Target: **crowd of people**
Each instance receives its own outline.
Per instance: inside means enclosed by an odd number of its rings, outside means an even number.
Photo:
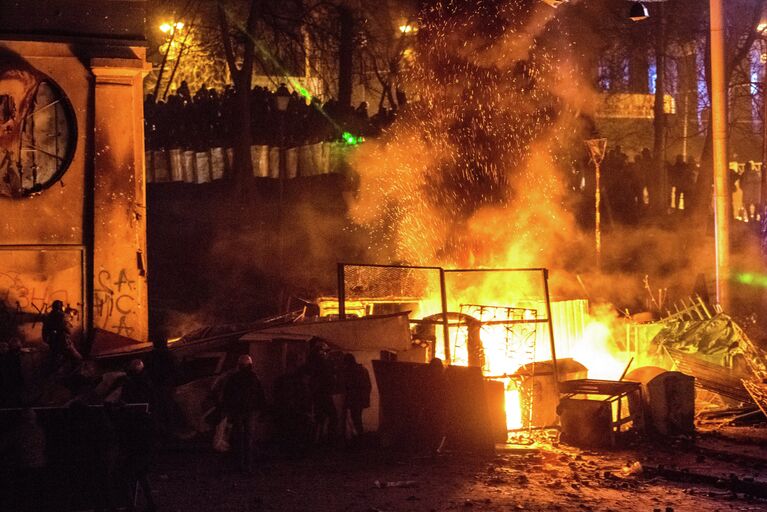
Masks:
[[[0,439],[0,508],[22,512],[28,510],[116,510],[119,506],[134,510],[135,494],[140,486],[143,492],[144,510],[154,510],[154,503],[148,478],[153,450],[154,422],[145,406],[129,406],[120,401],[110,401],[98,406],[92,406],[81,400],[74,400],[62,409],[36,409],[29,408],[2,411],[3,430]]]
[[[0,510],[115,510],[123,506],[132,510],[140,489],[146,511],[155,510],[148,477],[156,440],[170,436],[173,412],[174,363],[165,343],[157,343],[145,360],[132,360],[124,371],[108,371],[93,360],[85,359],[76,352],[69,334],[69,326],[61,305],[55,305],[45,317],[43,324],[44,339],[48,347],[48,355],[39,366],[42,382],[26,383],[23,376],[20,351],[13,349],[2,353],[2,377],[4,381],[15,376],[14,387],[3,386],[3,402],[0,415]],[[42,404],[48,406],[36,408],[29,407],[31,386],[40,388]]]
[[[313,97],[309,103],[295,91],[290,92],[282,85],[275,91],[257,85],[250,91],[251,124],[252,144],[291,147],[338,139],[346,130],[356,136],[373,136],[391,121],[393,113],[384,108],[373,116],[369,116],[367,103],[363,102],[355,108],[348,108],[332,99],[324,103]],[[179,148],[200,151],[215,147],[232,147],[237,133],[237,100],[234,89],[229,85],[222,91],[203,86],[193,94],[184,80],[175,93],[162,100],[156,100],[151,94],[146,96],[144,106],[146,148],[151,150]],[[280,95],[289,94],[290,98],[285,113],[278,109],[277,98],[278,90]]]
[[[213,443],[216,450],[225,451],[230,447],[239,470],[249,472],[252,468],[255,430],[258,419],[265,420],[273,424],[276,444],[284,454],[292,457],[305,455],[312,447],[333,447],[344,443],[352,445],[362,439],[364,429],[362,411],[370,406],[371,381],[368,371],[349,353],[331,352],[327,344],[318,339],[310,340],[305,364],[300,364],[297,354],[289,353],[284,373],[275,380],[272,400],[268,401],[258,378],[253,370],[253,361],[249,355],[242,355],[238,360],[236,370],[221,377],[213,390],[218,406],[208,417],[217,425]],[[341,404],[336,403],[333,397],[342,397]]]
[[[602,201],[602,212],[609,222],[632,225],[651,212],[664,214],[689,212],[698,199],[696,195],[698,177],[700,173],[699,165],[693,157],[686,158],[677,154],[674,161],[665,163],[666,190],[662,189],[663,178],[650,150],[646,148],[631,158],[619,146],[606,152],[600,166]],[[760,175],[751,162],[747,162],[743,171],[730,169],[728,183],[731,196],[739,190],[742,194],[742,207],[736,218],[747,221],[761,220],[758,208],[760,197]],[[595,190],[594,163],[585,158],[573,173],[572,189],[583,195],[585,212],[592,208]]]
[[[3,403],[0,409],[0,484],[2,510],[76,510],[84,508],[111,510],[125,506],[132,510],[140,489],[145,511],[155,509],[148,477],[158,442],[174,441],[188,428],[187,419],[174,398],[175,387],[185,378],[166,341],[158,341],[147,355],[129,361],[123,368],[105,367],[98,361],[82,357],[72,346],[67,318],[62,304],[56,304],[45,316],[42,327],[49,355],[39,363],[43,377],[61,389],[43,401],[55,407],[29,408],[18,344],[0,343],[0,373]],[[369,373],[351,354],[332,350],[321,339],[312,339],[304,350],[289,354],[284,371],[273,383],[273,393],[266,394],[249,355],[239,356],[233,369],[219,375],[204,401],[212,405],[204,417],[211,427],[213,449],[227,453],[227,460],[239,471],[251,472],[255,455],[262,451],[299,458],[314,449],[357,445],[364,434],[363,411],[370,406],[371,382]],[[267,426],[268,435],[257,435],[259,425]]]

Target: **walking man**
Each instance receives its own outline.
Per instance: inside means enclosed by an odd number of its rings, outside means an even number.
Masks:
[[[223,401],[224,409],[232,425],[233,446],[239,469],[245,472],[250,472],[252,468],[252,445],[258,413],[264,410],[265,398],[261,384],[253,370],[253,361],[249,355],[242,355],[238,360],[236,372],[230,376],[224,386],[223,393]]]

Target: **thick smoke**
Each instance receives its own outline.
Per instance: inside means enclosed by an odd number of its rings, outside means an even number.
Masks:
[[[539,2],[504,2],[442,2],[423,14],[409,85],[413,99],[384,138],[366,143],[353,164],[360,177],[360,190],[351,206],[351,218],[377,232],[380,253],[392,261],[460,267],[547,267],[552,269],[553,293],[559,297],[588,297],[596,302],[608,301],[637,310],[645,307],[649,294],[645,289],[670,288],[679,298],[691,295],[697,274],[712,268],[712,239],[700,229],[631,226],[623,228],[604,217],[603,269],[596,269],[593,226],[585,215],[593,198],[573,193],[572,169],[587,156],[584,140],[594,136],[591,120],[599,100],[588,63],[595,57],[578,53],[572,41],[589,39],[590,34],[571,34],[567,20],[555,16],[559,12]]]
[[[414,263],[456,266],[569,267],[568,256],[583,243],[569,200],[565,172],[578,155],[567,150],[583,147],[582,118],[592,110],[596,98],[573,62],[575,57],[552,34],[563,35],[551,8],[544,5],[529,8],[514,2],[501,6],[458,9],[451,13],[446,6],[424,14],[411,84],[415,99],[384,139],[368,143],[357,156],[354,167],[361,175],[360,191],[351,210],[353,219],[386,233],[386,239],[394,251],[393,259]]]

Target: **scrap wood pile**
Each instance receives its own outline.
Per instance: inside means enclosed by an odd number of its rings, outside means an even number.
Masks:
[[[712,314],[699,298],[680,308],[661,321],[663,327],[653,340],[653,344],[670,359],[678,370],[695,377],[697,386],[715,396],[718,407],[706,407],[699,415],[699,419],[727,423],[740,419],[757,416],[759,412],[767,416],[767,357],[762,349],[756,346],[734,319],[723,313]]]

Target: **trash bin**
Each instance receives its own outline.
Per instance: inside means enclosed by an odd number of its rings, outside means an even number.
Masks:
[[[695,378],[677,371],[668,371],[658,367],[648,366],[635,369],[628,374],[625,380],[639,382],[642,386],[642,398],[644,402],[645,410],[649,416],[648,426],[652,432],[662,435],[689,435],[694,433],[695,399]]]
[[[513,378],[520,380],[520,404],[523,427],[546,427],[558,425],[557,407],[559,399],[554,379],[552,360],[526,364],[521,367],[513,374]],[[557,365],[560,381],[582,379],[587,378],[588,371],[585,366],[571,358],[557,359]],[[526,413],[532,409],[532,414]]]

